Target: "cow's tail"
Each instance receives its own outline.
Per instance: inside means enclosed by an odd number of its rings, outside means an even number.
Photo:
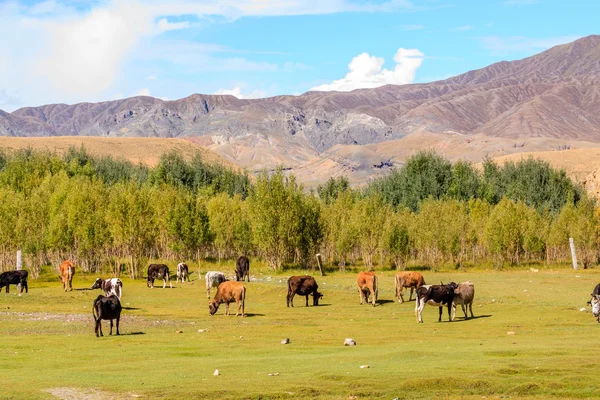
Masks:
[[[99,299],[103,296],[99,295],[94,301],[93,306],[93,314],[94,320],[97,320],[98,317],[97,312],[97,306]]]

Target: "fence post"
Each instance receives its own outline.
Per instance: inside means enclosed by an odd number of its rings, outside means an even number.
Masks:
[[[18,270],[22,270],[22,254],[21,250],[17,250],[16,259],[16,269]]]
[[[576,252],[573,238],[569,238],[570,250],[571,248],[572,262],[573,268],[576,270],[578,270],[577,260],[576,256]]]
[[[320,254],[316,254],[317,261],[318,265],[321,275],[321,276],[325,276],[325,273],[323,271],[320,260],[320,256],[321,256]]]

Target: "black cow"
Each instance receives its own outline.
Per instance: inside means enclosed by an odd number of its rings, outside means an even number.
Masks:
[[[12,284],[17,285],[21,284],[20,294],[25,289],[28,294],[28,287],[27,282],[28,272],[25,270],[16,270],[12,271],[8,271],[0,274],[0,291],[6,285],[6,293],[9,293],[9,285]]]
[[[148,268],[147,277],[147,286],[153,289],[154,279],[163,279],[163,288],[165,288],[167,281],[172,289],[172,283],[170,282],[169,269],[167,265],[163,264],[150,264]]]
[[[108,296],[99,295],[94,301],[93,306],[93,315],[95,322],[95,333],[97,337],[103,336],[101,320],[110,320],[110,335],[112,335],[113,323],[113,319],[116,319],[116,335],[120,335],[119,328],[120,315],[122,308],[118,297],[114,295]]]
[[[417,296],[415,310],[418,322],[422,323],[422,313],[426,303],[433,306],[439,306],[439,317],[438,322],[441,322],[443,305],[448,307],[449,322],[453,320],[451,310],[455,294],[455,290],[458,286],[456,283],[452,282],[445,285],[423,285],[417,289]]]
[[[318,301],[323,295],[317,291],[318,285],[315,280],[312,276],[305,275],[303,276],[293,276],[288,279],[287,307],[293,307],[293,299],[296,294],[303,296],[306,296],[306,306],[308,306],[308,297],[311,293],[313,296],[313,305],[318,307]]]
[[[249,259],[245,256],[241,256],[237,259],[236,264],[236,281],[243,281],[247,279],[248,283],[249,281],[249,270],[250,264]]]

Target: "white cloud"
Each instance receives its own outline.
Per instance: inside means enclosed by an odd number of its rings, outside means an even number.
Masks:
[[[143,88],[139,90],[135,93],[135,96],[151,96],[150,89],[148,88]]]
[[[353,58],[348,66],[349,71],[343,79],[336,80],[329,84],[325,84],[314,87],[309,90],[318,91],[349,91],[361,88],[373,88],[388,84],[393,84],[398,85],[412,83],[415,78],[415,72],[422,64],[424,55],[418,49],[409,49],[399,48],[394,57],[396,64],[393,70],[383,69],[384,59],[363,53]]]
[[[518,52],[522,52],[531,53],[545,50],[557,45],[568,43],[576,40],[580,38],[579,36],[565,36],[549,38],[532,38],[520,36],[510,36],[506,37],[494,36],[487,36],[479,38],[483,47],[494,54],[498,54]]]
[[[321,0],[317,2],[310,0],[219,0],[207,1],[177,0],[101,0],[92,2],[49,0],[34,4],[20,0],[0,1],[0,37],[9,39],[0,41],[0,75],[3,79],[0,88],[8,93],[17,93],[25,104],[32,105],[56,102],[97,101],[117,91],[115,85],[121,77],[127,61],[142,47],[153,47],[156,37],[167,31],[186,29],[195,25],[187,21],[175,22],[178,18],[192,16],[202,20],[215,17],[230,21],[249,16],[269,16],[329,14],[343,12],[372,12],[398,10],[412,11],[416,8],[409,0],[387,0],[380,4],[377,0]],[[270,63],[255,61],[240,57],[227,59],[216,58],[207,51],[199,55],[180,53],[176,55],[180,61],[193,60],[192,68],[207,70],[221,68],[225,70],[276,71],[278,66]],[[5,104],[3,109],[15,109],[16,104]],[[15,96],[3,96],[15,100]],[[212,51],[219,51],[217,45]]]
[[[255,90],[250,93],[246,94],[242,93],[242,89],[240,86],[236,86],[231,89],[225,89],[221,88],[217,91],[212,94],[219,95],[231,95],[236,97],[239,99],[248,99],[263,98],[267,96],[264,90]]]
[[[166,18],[161,18],[163,19],[160,19],[157,25],[158,29],[162,32],[169,31],[173,30],[186,29],[190,27],[190,25],[189,21],[185,21],[173,23],[169,22]]]

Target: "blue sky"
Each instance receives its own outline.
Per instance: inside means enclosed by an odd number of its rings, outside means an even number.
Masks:
[[[19,107],[45,104],[110,100],[142,94],[173,100],[195,93],[224,93],[246,98],[302,93],[311,90],[350,90],[362,87],[432,81],[449,77],[499,61],[520,59],[583,36],[599,33],[600,1],[518,0],[250,0],[170,1],[142,0],[82,1],[78,0],[18,1],[0,1],[0,109],[11,111]]]

